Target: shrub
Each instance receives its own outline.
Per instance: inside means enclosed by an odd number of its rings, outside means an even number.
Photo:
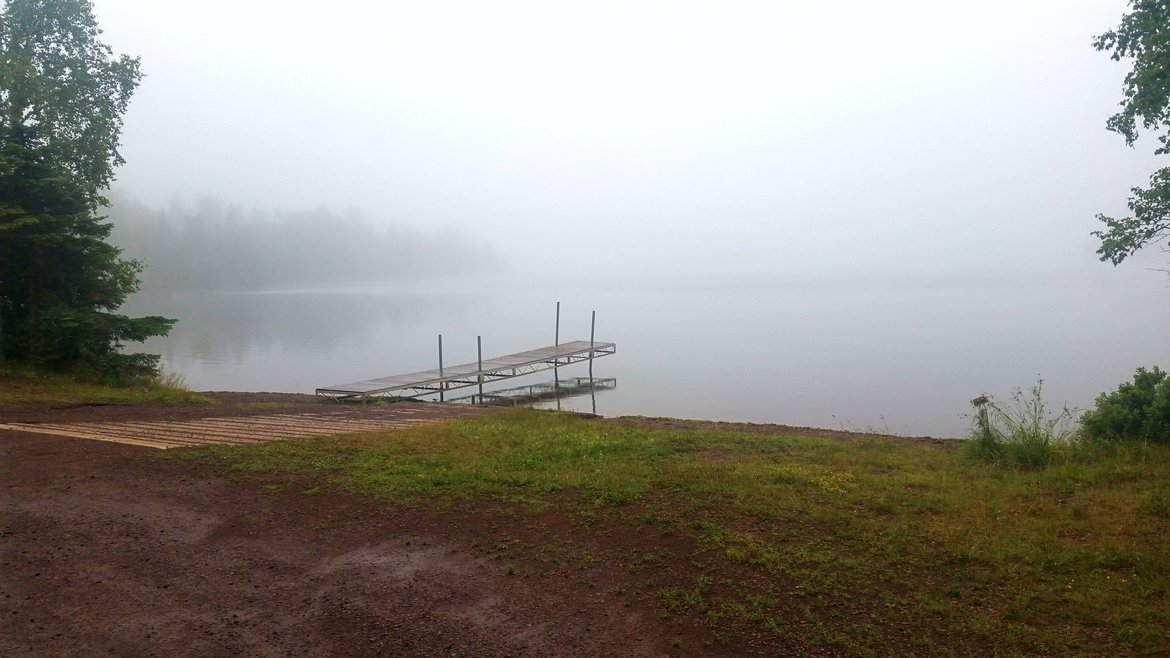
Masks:
[[[1170,377],[1156,366],[1149,370],[1138,368],[1131,382],[1122,383],[1114,392],[1099,395],[1096,401],[1096,408],[1085,413],[1081,419],[1082,427],[1089,438],[1108,441],[1147,441],[1155,443],[1170,443]]]

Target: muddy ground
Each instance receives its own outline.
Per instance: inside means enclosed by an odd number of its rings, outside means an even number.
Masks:
[[[632,525],[604,515],[584,522],[565,515],[474,503],[408,505],[362,498],[314,482],[221,472],[147,448],[0,430],[0,655],[7,656],[642,656],[784,654],[752,629],[726,629],[715,642],[702,619],[665,614],[658,592],[665,587],[693,583],[692,561],[702,560],[704,548],[660,528]],[[71,422],[321,411],[325,403],[308,396],[273,394],[216,394],[218,405],[0,406],[1,422]],[[650,564],[629,557],[648,554],[670,556]],[[429,405],[439,417],[444,407]]]

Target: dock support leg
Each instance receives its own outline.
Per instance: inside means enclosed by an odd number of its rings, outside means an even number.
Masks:
[[[438,334],[438,347],[439,369],[440,378],[443,378],[443,358],[442,335]],[[444,383],[439,381],[439,398],[440,402],[444,401]]]
[[[594,351],[595,331],[596,311],[594,310],[591,315],[590,349],[589,356],[589,374],[591,381],[593,376],[593,362],[595,355]]]
[[[478,384],[479,402],[483,403],[483,382],[484,380],[482,362],[482,336],[477,336],[477,366],[479,371],[477,376]]]
[[[595,336],[595,330],[596,312],[594,309],[591,314],[590,350],[589,355],[589,365],[588,370],[590,385],[590,391],[592,406],[592,412],[595,416],[597,413],[595,384],[593,374],[593,364],[595,356],[594,350]]]
[[[559,347],[559,331],[560,309],[561,304],[558,300],[556,303],[555,329],[554,340],[554,346]],[[556,367],[559,363],[559,358],[554,358],[554,381],[559,380],[559,369]]]

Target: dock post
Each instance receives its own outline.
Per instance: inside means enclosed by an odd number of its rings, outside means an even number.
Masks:
[[[560,309],[561,303],[557,300],[556,305],[555,334],[554,337],[554,346],[559,347],[559,329]],[[555,366],[559,365],[559,357],[554,357],[554,382],[559,381],[559,369]]]
[[[593,374],[593,363],[595,356],[594,348],[595,338],[595,330],[596,312],[594,309],[591,314],[590,350],[589,357],[589,372],[590,390],[592,405],[592,414],[597,415],[596,398],[596,392]]]
[[[589,354],[589,374],[591,381],[593,376],[593,362],[595,355],[594,351],[595,331],[596,311],[594,310],[591,315],[590,351]]]
[[[477,376],[478,382],[479,401],[482,405],[483,399],[483,382],[484,380],[482,362],[482,336],[477,336],[477,354],[478,374]]]
[[[442,335],[438,334],[438,339],[439,374],[441,379],[443,376],[443,358]],[[445,389],[443,381],[439,381],[439,400],[444,402],[444,393]]]

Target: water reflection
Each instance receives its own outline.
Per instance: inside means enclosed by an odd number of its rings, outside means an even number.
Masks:
[[[596,378],[588,377],[575,377],[531,384],[514,386],[447,399],[453,402],[465,402],[471,404],[486,404],[498,406],[526,406],[549,401],[562,401],[589,395],[591,406],[591,413],[596,413],[596,395],[600,392],[611,391],[617,388],[617,378]]]
[[[286,349],[332,352],[342,345],[369,344],[388,329],[441,319],[460,307],[459,295],[441,295],[362,289],[342,289],[337,291],[275,292],[179,293],[154,297],[136,296],[129,308],[132,315],[137,309],[180,319],[170,338],[146,344],[150,348],[182,352],[194,357],[210,360],[239,359],[250,349],[258,345],[275,346]]]

